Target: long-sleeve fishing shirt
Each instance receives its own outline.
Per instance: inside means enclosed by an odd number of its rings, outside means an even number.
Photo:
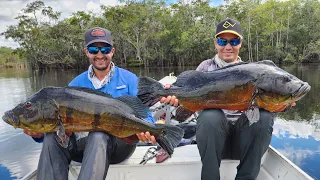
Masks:
[[[205,60],[199,64],[199,65],[196,70],[199,71],[206,72],[213,71],[215,70],[229,65],[233,63],[228,63],[224,61],[219,58],[218,54],[216,54],[214,58]],[[226,110],[222,109],[226,116],[228,120],[232,122],[232,124],[234,124],[240,116],[242,113],[241,111],[233,110]],[[241,62],[241,59],[238,55],[238,62]]]

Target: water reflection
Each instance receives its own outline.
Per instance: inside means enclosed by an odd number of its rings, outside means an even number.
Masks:
[[[320,142],[320,131],[319,127],[320,123],[320,116],[316,114],[314,119],[309,121],[300,121],[286,120],[279,118],[277,118],[277,120],[274,125],[274,130],[273,135],[278,138],[303,139],[309,139],[311,136],[315,140]]]
[[[279,118],[275,121],[272,142],[271,140],[271,145],[277,149],[281,153],[311,176],[316,179],[320,179],[320,168],[319,164],[320,158],[320,131],[319,127],[320,123],[320,117],[316,115],[313,120],[305,121],[300,121],[286,120]]]
[[[297,102],[297,106],[285,113],[279,113],[277,120],[275,122],[273,136],[271,144],[278,150],[309,174],[316,179],[320,179],[320,171],[319,167],[320,157],[320,98],[318,94],[320,90],[320,65],[313,65],[311,66],[284,66],[282,68],[303,80],[309,82],[312,88],[310,92],[301,100]],[[3,113],[18,104],[22,102],[28,97],[42,88],[48,86],[67,86],[72,79],[82,72],[71,70],[66,71],[60,70],[56,70],[44,72],[36,71],[31,71],[27,69],[2,69],[0,72],[0,116],[2,117]],[[32,170],[36,169],[41,148],[41,144],[35,142],[29,137],[23,134],[22,130],[11,127],[0,120],[0,179],[14,179],[21,178]],[[186,70],[195,69],[195,67],[172,68],[151,68],[147,69],[139,68],[132,68],[129,70],[140,76],[148,76],[158,80],[172,72],[177,75]]]
[[[281,67],[285,70],[295,75],[300,79],[307,82],[311,85],[311,89],[309,93],[303,98],[297,102],[297,106],[292,109],[291,111],[283,113],[280,113],[279,116],[285,119],[302,120],[309,120],[313,119],[314,114],[320,114],[320,98],[319,94],[320,86],[320,65],[316,64],[315,65],[293,66],[289,66]]]
[[[37,163],[38,155],[41,149],[41,145],[36,143],[29,137],[22,135],[22,130],[18,129],[14,129],[13,127],[8,125],[1,120],[0,123],[0,141],[1,145],[0,152],[0,163],[2,167],[1,169],[8,169],[10,172],[9,177],[7,173],[5,174],[0,174],[1,178],[12,179],[19,178],[26,174],[33,169],[36,168]],[[8,110],[12,108],[17,104],[24,100],[34,92],[31,89],[29,75],[27,71],[17,71],[14,70],[10,71],[1,71],[0,86],[0,92],[1,96],[0,101],[0,116],[2,117],[3,113]]]
[[[2,180],[7,180],[16,179],[17,177],[10,175],[10,172],[8,168],[0,164],[0,175]]]

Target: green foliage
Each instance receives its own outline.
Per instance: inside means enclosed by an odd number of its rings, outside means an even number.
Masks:
[[[292,56],[294,55],[292,55],[289,53],[288,53],[286,58],[284,59],[283,63],[288,64],[295,64],[293,63],[297,60]]]
[[[129,59],[127,63],[127,66],[130,67],[136,67],[143,66],[143,63],[141,61],[134,59]]]
[[[30,66],[34,68],[83,68],[88,62],[83,52],[85,46],[83,35],[86,29],[98,26],[106,28],[112,32],[116,51],[113,58],[117,65],[130,66],[168,66],[175,65],[182,66],[197,65],[204,59],[213,58],[215,51],[213,40],[217,23],[227,17],[234,18],[241,22],[244,38],[240,54],[244,61],[255,61],[265,59],[270,59],[277,63],[291,63],[320,62],[320,30],[320,2],[316,0],[290,0],[286,1],[276,0],[261,1],[243,0],[227,0],[225,5],[214,7],[210,6],[208,1],[199,1],[195,0],[188,4],[181,3],[181,2],[169,4],[165,1],[148,0],[144,1],[122,0],[122,5],[111,7],[102,6],[102,15],[100,16],[81,11],[75,12],[68,19],[58,20],[61,13],[53,10],[50,6],[46,6],[42,1],[35,1],[28,4],[16,18],[19,23],[8,27],[6,31],[2,33],[6,38],[10,38],[19,43],[20,47],[15,53],[25,58]],[[8,61],[16,61],[10,57]]]
[[[306,47],[303,54],[303,60],[301,61],[308,62],[319,63],[320,61],[320,39],[319,39],[314,42],[310,42]]]
[[[13,49],[5,47],[0,47],[0,66],[13,67],[11,66],[24,65],[26,60],[19,58],[19,56]]]

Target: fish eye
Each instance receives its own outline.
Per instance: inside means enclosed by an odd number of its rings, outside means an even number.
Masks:
[[[30,102],[26,102],[24,105],[25,108],[28,108],[32,106],[32,103]]]
[[[291,80],[289,76],[288,76],[283,76],[283,81],[284,83],[292,81]]]
[[[290,82],[291,81],[290,77],[286,76],[285,80],[286,82]]]

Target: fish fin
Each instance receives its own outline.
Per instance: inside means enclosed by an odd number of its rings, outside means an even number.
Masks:
[[[143,103],[144,104],[148,106],[152,106],[153,105],[159,101],[159,97],[160,95],[156,93],[160,90],[164,90],[163,85],[157,81],[151,78],[147,77],[139,77],[138,90],[138,95],[137,95]]]
[[[181,140],[184,134],[184,133],[183,129],[173,125],[160,124],[156,124],[154,125],[158,128],[164,128],[164,129],[163,133],[157,136],[156,139],[157,143],[170,155],[172,155],[175,147],[177,147]]]
[[[125,103],[131,107],[134,111],[134,112],[137,117],[146,118],[148,117],[149,107],[143,104],[142,102],[138,97],[129,95],[123,95],[125,96],[121,96],[114,99],[116,99]]]
[[[138,136],[134,134],[134,135],[123,138],[119,138],[121,139],[127,144],[137,144],[139,141],[138,137],[136,137]]]
[[[62,147],[67,148],[69,144],[69,136],[67,136],[63,125],[61,121],[59,120],[58,124],[58,128],[56,134],[57,134],[56,139],[57,141]]]
[[[175,81],[172,85],[174,86],[183,87],[189,86],[187,87],[194,87],[195,83],[197,87],[204,85],[208,82],[206,73],[204,72],[193,70],[189,70],[181,73],[177,78],[176,83]]]
[[[177,108],[175,112],[175,119],[180,122],[184,122],[186,120],[192,115],[195,113],[186,109],[181,106],[180,106],[178,107]]]
[[[251,106],[249,109],[244,112],[247,117],[249,122],[249,126],[253,125],[252,124],[257,122],[260,118],[260,112],[258,107],[256,106]]]
[[[86,92],[91,93],[93,94],[102,96],[112,98],[112,96],[110,94],[102,92],[102,91],[97,90],[89,88],[83,87],[70,86],[66,87],[66,89],[70,89]]]
[[[277,67],[275,63],[271,60],[262,60],[254,63],[259,64],[264,64],[272,66]]]

